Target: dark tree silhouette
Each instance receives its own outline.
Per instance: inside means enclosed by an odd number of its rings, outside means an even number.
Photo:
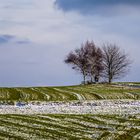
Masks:
[[[87,53],[85,49],[84,44],[83,46],[82,44],[80,49],[76,49],[74,52],[70,52],[67,56],[65,60],[65,63],[72,65],[72,69],[79,71],[83,76],[83,80],[85,85],[86,76],[87,72],[86,74],[87,64]]]
[[[113,44],[104,44],[103,47],[103,62],[104,70],[103,75],[108,81],[109,84],[110,82],[111,84],[112,80],[121,78],[123,76],[126,74],[129,68],[129,66],[131,63],[127,54],[124,53],[126,52],[121,51],[119,47],[117,45]]]
[[[95,82],[98,82],[99,81],[100,73],[101,73],[103,69],[102,62],[102,52],[100,48],[96,47],[93,41],[92,42],[88,42],[88,40],[85,45],[86,53],[87,51],[88,65],[87,71],[89,78],[90,76],[91,82],[92,84],[93,82],[93,78]]]
[[[72,65],[72,68],[75,70],[79,71],[83,76],[83,81],[85,85],[86,76],[90,77],[91,81],[91,83],[93,83],[93,79],[94,79],[96,83],[97,82],[99,81],[100,74],[103,69],[102,62],[102,53],[101,49],[96,47],[93,41],[89,42],[88,40],[85,44],[82,44],[80,49],[76,49],[74,52],[70,52],[67,56],[65,60],[65,63]]]
[[[104,69],[103,64],[103,54],[101,49],[99,48],[97,48],[96,53],[95,66],[95,74],[94,78],[95,82],[98,82],[100,77],[101,77],[101,75]]]

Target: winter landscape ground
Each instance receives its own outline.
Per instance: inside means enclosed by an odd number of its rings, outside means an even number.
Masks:
[[[111,85],[106,84],[82,85],[76,86],[54,87],[42,87],[20,88],[0,88],[0,139],[5,140],[14,139],[29,140],[27,139],[36,140],[44,140],[48,139],[65,140],[104,140],[140,140],[140,83],[116,83]]]

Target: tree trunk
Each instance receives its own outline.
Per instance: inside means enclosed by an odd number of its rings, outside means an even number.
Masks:
[[[98,84],[99,79],[97,75],[95,75],[94,79],[96,84],[97,82]]]
[[[83,77],[83,83],[85,86],[86,76],[85,71],[84,70],[82,71]]]
[[[84,79],[83,83],[84,81],[84,86],[85,84],[86,77],[84,73],[83,75],[83,81]]]
[[[109,79],[108,83],[111,84],[112,80],[112,78],[110,76]]]
[[[108,79],[108,83],[111,84],[112,80],[112,74],[110,70],[109,72]]]
[[[93,78],[91,74],[90,79],[91,77],[91,85],[93,82]]]

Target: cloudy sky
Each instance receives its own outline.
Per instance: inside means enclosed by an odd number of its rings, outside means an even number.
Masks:
[[[97,46],[101,46],[105,42],[115,43],[128,53],[133,61],[131,68],[131,70],[127,76],[121,79],[121,81],[140,81],[139,71],[140,73],[140,37],[140,0],[0,0],[0,86],[29,86],[66,85],[79,84],[81,80],[81,76],[64,63],[63,61],[68,52],[78,47],[87,40],[93,40]]]

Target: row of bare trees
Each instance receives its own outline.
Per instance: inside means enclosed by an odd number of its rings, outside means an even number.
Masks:
[[[130,61],[128,55],[120,49],[117,45],[111,44],[104,44],[102,48],[102,49],[96,46],[93,41],[89,42],[88,40],[86,43],[81,45],[81,48],[76,49],[72,52],[71,52],[66,56],[65,63],[70,64],[74,70],[78,71],[82,74],[83,78],[83,83],[84,85],[87,77],[90,78],[90,83],[97,82],[99,82],[99,78],[103,78],[109,82],[107,83],[111,83],[112,81],[112,80],[120,78],[125,75],[128,70],[130,63]]]

